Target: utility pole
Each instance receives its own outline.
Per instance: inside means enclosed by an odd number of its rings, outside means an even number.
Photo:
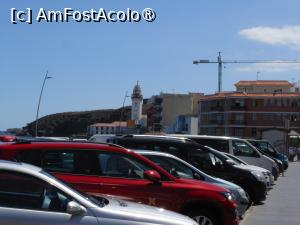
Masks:
[[[218,64],[218,92],[220,93],[222,90],[222,65],[221,52],[219,52],[219,54],[217,58]]]

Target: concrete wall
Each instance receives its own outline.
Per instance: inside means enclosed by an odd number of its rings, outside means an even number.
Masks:
[[[162,94],[163,101],[162,102],[162,117],[161,124],[164,126],[169,126],[176,123],[176,117],[177,116],[181,114],[191,114],[193,111],[193,104],[192,98],[190,95],[180,94]]]

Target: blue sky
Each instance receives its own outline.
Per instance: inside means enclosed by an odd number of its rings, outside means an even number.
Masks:
[[[0,24],[1,28],[0,43],[0,97],[1,103],[0,130],[15,127],[21,127],[34,120],[39,94],[46,69],[54,79],[47,80],[40,110],[40,116],[61,112],[113,108],[121,107],[126,90],[131,92],[136,81],[140,81],[144,97],[149,97],[162,91],[180,93],[195,92],[214,93],[217,89],[217,65],[192,65],[194,59],[216,59],[218,50],[222,52],[223,59],[256,59],[279,60],[300,59],[300,1],[296,0],[260,0],[244,1],[228,0],[224,1],[216,0],[207,1],[201,0],[180,1],[176,0],[154,0],[150,1],[140,0],[118,1],[114,0],[100,1],[93,0],[79,1],[42,1],[13,0],[0,2]],[[108,10],[125,10],[129,8],[136,10],[142,10],[149,7],[155,10],[157,17],[154,22],[126,23],[55,23],[11,24],[10,19],[11,8],[24,9],[30,7],[35,14],[41,7],[47,10],[62,10],[67,7],[76,10],[86,10],[104,8]],[[239,64],[235,65],[226,65],[223,75],[223,90],[233,90],[235,81],[256,79],[257,71],[260,71],[259,79],[284,79],[297,82],[300,78],[300,65],[248,65]],[[127,98],[126,105],[131,103]]]

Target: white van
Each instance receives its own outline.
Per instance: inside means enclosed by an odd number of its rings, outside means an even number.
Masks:
[[[248,163],[248,164],[258,166],[266,169],[270,171],[276,179],[279,173],[278,168],[275,162],[270,158],[262,154],[252,145],[248,141],[238,138],[222,136],[218,136],[196,135],[176,135],[171,136],[185,137],[193,140],[200,144],[216,149],[216,150],[232,154],[233,155]]]
[[[94,135],[88,139],[88,141],[93,142],[103,143],[107,143],[110,141],[107,141],[116,135],[113,134],[96,134]]]

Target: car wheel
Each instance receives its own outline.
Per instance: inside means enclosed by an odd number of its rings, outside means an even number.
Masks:
[[[254,203],[255,199],[254,192],[250,189],[252,188],[247,187],[243,187],[244,191],[246,192],[246,196],[248,197],[249,202],[247,208],[247,209]]]
[[[188,217],[189,216],[193,219],[200,225],[219,225],[219,222],[217,216],[213,213],[207,210],[201,209],[196,209],[198,210],[193,210],[187,213]]]

